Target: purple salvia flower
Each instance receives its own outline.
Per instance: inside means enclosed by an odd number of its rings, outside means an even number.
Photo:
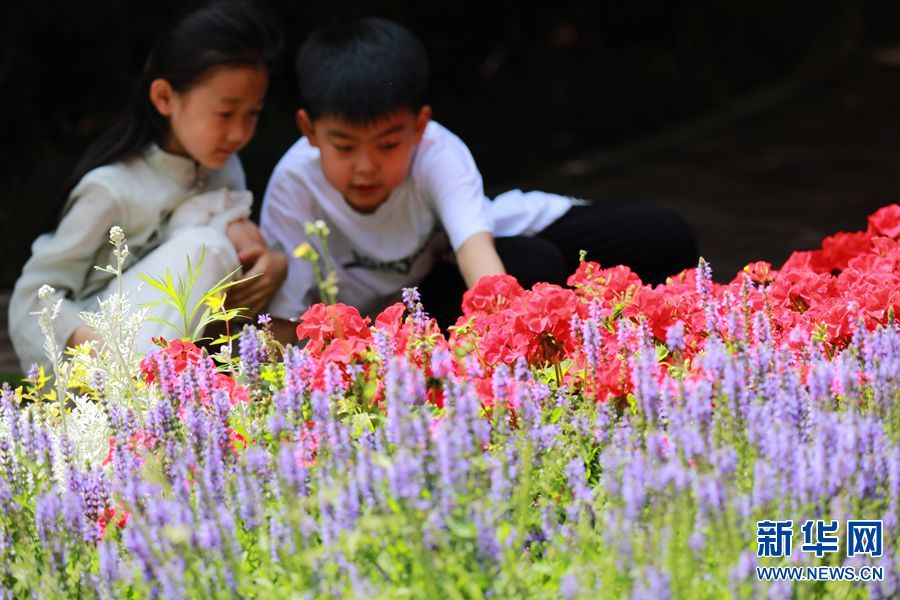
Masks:
[[[279,466],[278,472],[282,480],[290,489],[293,494],[305,496],[309,493],[309,489],[307,481],[309,474],[308,468],[300,464],[296,454],[296,450],[297,446],[293,444],[286,444],[280,448],[278,462]]]
[[[332,419],[331,408],[331,402],[327,393],[319,390],[314,390],[311,396],[311,403],[313,410],[313,419],[318,427],[324,427]]]
[[[659,388],[657,380],[657,367],[655,350],[649,341],[646,323],[643,319],[638,327],[639,352],[632,356],[630,360],[631,366],[631,376],[634,387],[638,394],[647,423],[655,423],[658,418],[657,408],[659,401]]]
[[[449,514],[452,507],[456,484],[455,475],[453,467],[455,458],[453,452],[451,441],[451,431],[452,425],[449,420],[445,419],[438,424],[436,442],[436,455],[440,484],[439,491],[441,496],[443,512]]]
[[[381,359],[382,362],[386,362],[391,357],[395,355],[396,351],[396,345],[392,336],[377,327],[373,334],[374,347],[377,354]]]
[[[698,506],[701,514],[712,517],[723,508],[725,500],[722,495],[721,482],[717,479],[710,476],[699,475],[694,480],[694,494],[698,501]]]
[[[35,521],[40,539],[46,547],[51,541],[50,536],[55,535],[59,528],[58,521],[62,511],[62,500],[58,493],[51,492],[38,498],[35,507]]]
[[[675,445],[664,431],[655,430],[648,433],[646,440],[648,455],[657,463],[663,463],[667,461],[674,455]]]
[[[32,363],[27,373],[27,378],[36,385],[37,385],[40,372],[40,368],[38,363]],[[39,394],[40,390],[35,391]]]
[[[243,458],[249,472],[257,477],[260,482],[266,482],[270,477],[272,473],[272,456],[264,449],[255,446],[244,450]]]
[[[419,332],[423,332],[427,329],[428,323],[428,317],[424,310],[418,290],[414,287],[404,288],[401,293],[402,299],[412,320],[415,329]]]
[[[251,325],[247,325],[241,331],[239,339],[239,353],[244,375],[248,385],[255,385],[258,379],[261,364],[267,360],[267,356],[265,344],[260,335],[259,331]]]
[[[713,293],[712,271],[709,263],[702,258],[700,258],[696,274],[696,288],[699,302],[700,302],[705,314],[707,331],[711,334],[718,330],[717,323],[717,303]]]
[[[187,435],[187,439],[193,447],[194,452],[198,452],[205,444],[209,434],[207,428],[207,420],[202,408],[197,402],[192,401],[184,405],[182,418]]]
[[[638,599],[651,598],[655,600],[668,600],[672,594],[672,583],[668,573],[651,566],[644,567],[644,576],[638,579],[636,588],[632,594],[632,598]]]
[[[706,523],[702,515],[698,513],[695,519],[694,527],[688,541],[688,545],[698,556],[702,556],[702,552],[706,543]]]
[[[203,470],[201,478],[202,484],[202,491],[209,496],[210,501],[215,502],[223,502],[225,498],[226,488],[226,470],[223,459],[222,448],[219,444],[210,443],[205,446]]]
[[[174,360],[166,352],[160,351],[152,357],[152,363],[159,375],[157,381],[164,397],[168,398],[174,395],[175,391],[173,385],[175,378],[175,371]]]
[[[344,488],[339,499],[336,512],[336,521],[340,530],[347,531],[354,529],[360,516],[360,501],[359,490],[355,480],[351,478]]]
[[[494,455],[487,458],[487,464],[490,474],[490,479],[491,483],[490,492],[491,502],[496,506],[500,506],[509,499],[512,486],[506,475],[504,463]]]
[[[569,488],[572,492],[574,499],[588,504],[592,503],[594,494],[592,489],[587,485],[585,477],[585,469],[583,460],[579,458],[574,458],[569,461],[564,469],[564,473],[566,476]]]
[[[640,516],[646,500],[646,479],[647,475],[645,461],[642,455],[636,453],[624,466],[621,479],[622,483],[621,494],[625,504],[625,517],[632,522],[636,522]]]
[[[752,505],[757,508],[766,508],[778,497],[777,480],[777,470],[767,459],[759,458],[754,463]]]
[[[197,525],[193,533],[194,543],[202,550],[209,551],[211,550],[222,551],[222,540],[217,522],[211,519],[202,519]]]
[[[433,376],[437,378],[449,378],[453,377],[453,358],[450,352],[446,348],[437,347],[432,351],[431,362]]]
[[[3,415],[6,419],[7,425],[9,427],[8,438],[14,442],[20,439],[21,435],[19,430],[20,414],[19,408],[14,401],[14,395],[9,389],[2,389],[0,392],[0,404],[2,408]]]
[[[496,531],[492,525],[488,522],[488,518],[482,510],[474,509],[470,515],[470,519],[475,526],[476,532],[476,539],[479,556],[494,563],[499,563],[501,556],[501,548],[496,538]]]
[[[118,550],[115,543],[107,539],[103,539],[97,543],[99,574],[101,589],[111,598],[113,589],[120,578],[120,559],[118,554]]]
[[[758,559],[753,551],[745,550],[740,553],[737,563],[733,566],[729,572],[729,588],[733,597],[739,597],[738,590],[741,583],[748,582],[754,586],[754,592],[757,581],[755,574],[755,569],[758,564]]]
[[[605,444],[608,440],[611,432],[612,418],[610,412],[610,407],[605,403],[598,403],[596,406],[596,413],[594,429],[594,436],[597,443],[601,445]]]
[[[679,351],[684,349],[684,322],[679,320],[669,328],[666,333],[666,344],[668,349],[672,352]]]
[[[268,531],[269,537],[270,561],[276,564],[280,563],[280,550],[284,547],[285,554],[290,555],[294,550],[292,540],[291,531],[277,515],[274,515],[269,518],[269,527]]]
[[[567,573],[560,581],[560,585],[559,590],[560,596],[566,600],[572,600],[579,594],[580,588],[578,579],[574,573]]]
[[[235,501],[237,505],[238,513],[245,527],[249,530],[255,530],[259,525],[260,520],[259,509],[262,504],[262,498],[255,479],[250,475],[245,472],[239,472],[236,478],[236,486]]]
[[[303,396],[308,389],[307,382],[312,380],[315,369],[314,361],[306,350],[291,345],[284,351],[285,383],[284,393],[293,403],[294,407],[293,412],[299,414]]]
[[[157,581],[157,572],[162,570],[158,565],[153,553],[151,544],[146,539],[141,531],[136,527],[127,527],[123,530],[122,539],[123,545],[128,552],[130,557],[139,569],[145,582],[152,588],[158,589],[156,585]]]

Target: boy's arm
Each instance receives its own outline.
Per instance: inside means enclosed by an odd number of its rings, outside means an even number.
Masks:
[[[467,287],[471,288],[482,276],[507,273],[495,248],[493,236],[490,232],[480,232],[472,235],[462,244],[456,254],[457,261],[459,268]]]

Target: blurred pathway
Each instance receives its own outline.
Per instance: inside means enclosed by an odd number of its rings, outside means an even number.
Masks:
[[[900,200],[900,48],[862,52],[816,87],[774,108],[695,137],[670,143],[616,160],[613,152],[572,162],[523,183],[523,187],[555,191],[580,197],[648,201],[675,208],[685,217],[697,235],[701,254],[711,263],[716,281],[729,281],[746,263],[764,259],[778,268],[793,251],[818,247],[824,237],[842,230],[865,229],[867,215],[884,205]]]

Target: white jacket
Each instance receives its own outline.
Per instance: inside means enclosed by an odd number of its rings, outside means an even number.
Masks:
[[[190,159],[166,153],[154,144],[135,158],[97,168],[86,174],[72,191],[57,230],[39,236],[32,245],[32,254],[16,283],[9,305],[10,336],[24,371],[34,362],[47,362],[43,352],[43,337],[35,315],[43,306],[36,293],[42,285],[49,284],[65,299],[54,325],[56,341],[61,348],[81,323],[78,314],[85,309],[96,310],[96,297],[108,286],[113,275],[92,268],[116,263],[109,239],[109,229],[116,224],[125,232],[130,255],[123,268],[128,269],[177,231],[187,226],[208,225],[224,232],[228,223],[249,215],[252,199],[249,192],[232,193],[228,190],[246,190],[243,168],[235,154],[222,169],[208,170]]]

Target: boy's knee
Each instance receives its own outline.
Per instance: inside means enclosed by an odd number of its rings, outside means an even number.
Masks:
[[[498,253],[508,274],[514,276],[525,289],[532,287],[535,283],[542,282],[564,285],[568,275],[565,260],[562,253],[558,247],[550,241],[537,237],[516,236],[496,239],[496,245]]]
[[[699,257],[696,238],[690,227],[680,214],[670,208],[659,208],[660,230],[662,240],[670,250],[672,263],[687,268],[696,266]]]

